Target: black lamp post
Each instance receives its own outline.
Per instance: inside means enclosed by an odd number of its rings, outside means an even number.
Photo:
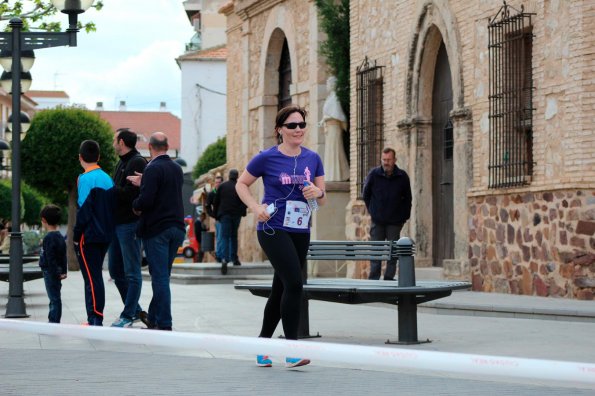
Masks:
[[[84,12],[93,5],[94,0],[52,0],[52,4],[61,12],[68,14],[69,18],[69,28],[64,32],[22,32],[23,23],[20,18],[12,18],[9,23],[12,31],[0,33],[0,62],[5,70],[0,79],[0,83],[12,96],[12,113],[21,115],[21,117],[12,117],[12,153],[11,158],[12,180],[12,201],[11,214],[12,230],[10,236],[9,294],[5,317],[10,318],[17,318],[28,317],[25,306],[23,295],[23,269],[22,260],[23,256],[22,239],[22,234],[20,230],[21,161],[20,154],[21,133],[22,127],[21,94],[27,90],[26,81],[30,83],[31,77],[28,72],[33,63],[34,57],[33,50],[38,49],[62,46],[76,46],[78,15]]]

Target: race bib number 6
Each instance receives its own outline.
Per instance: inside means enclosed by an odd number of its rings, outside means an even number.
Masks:
[[[300,229],[307,229],[311,213],[308,208],[307,203],[300,201],[286,201],[286,210],[283,225],[286,227]]]

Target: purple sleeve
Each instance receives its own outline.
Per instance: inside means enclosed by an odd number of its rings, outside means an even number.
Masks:
[[[255,156],[251,159],[246,168],[247,171],[253,176],[257,178],[263,176],[265,168],[265,164],[266,160],[264,153],[260,152]]]

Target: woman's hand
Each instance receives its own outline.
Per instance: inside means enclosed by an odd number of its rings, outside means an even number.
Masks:
[[[251,209],[257,218],[258,222],[265,222],[269,220],[271,216],[267,213],[267,209],[268,205],[265,203],[261,204],[259,204],[252,208]]]
[[[322,190],[312,183],[311,182],[307,182],[307,186],[304,186],[302,191],[304,196],[307,200],[312,199],[317,199],[322,198],[323,194]]]

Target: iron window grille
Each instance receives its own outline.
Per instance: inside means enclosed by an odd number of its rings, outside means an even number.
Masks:
[[[371,169],[379,165],[381,160],[381,153],[384,145],[383,126],[383,70],[384,66],[377,66],[375,60],[372,64],[366,56],[361,65],[357,67],[356,71],[357,109],[357,175],[358,199],[363,199],[362,195],[365,179]]]
[[[529,184],[533,171],[533,128],[532,121],[533,109],[532,47],[533,39],[531,17],[535,13],[526,13],[522,5],[520,12],[504,3],[497,14],[488,24],[489,44],[489,153],[488,171],[489,175],[489,188],[505,188]],[[511,10],[517,13],[511,16]]]

